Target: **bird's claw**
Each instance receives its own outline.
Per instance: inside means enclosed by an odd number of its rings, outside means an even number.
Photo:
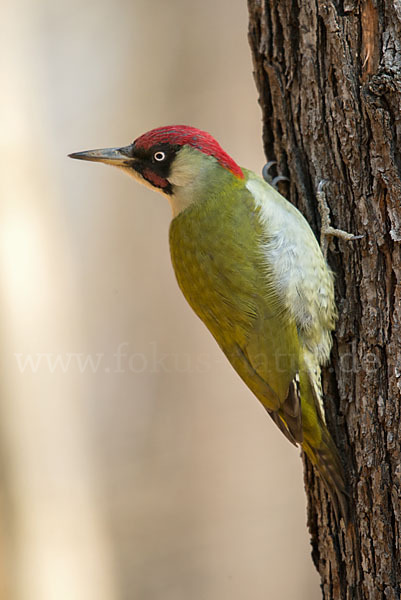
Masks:
[[[317,189],[317,193],[320,194],[323,192],[324,188],[325,187],[329,184],[329,180],[325,179],[321,179],[323,180],[320,180]]]
[[[282,181],[289,181],[289,178],[283,175],[277,175],[277,176],[273,178],[269,172],[271,168],[275,165],[277,165],[277,161],[268,161],[264,166],[262,170],[262,175],[265,181],[268,183],[277,190],[278,189],[277,184]]]
[[[271,168],[271,167],[277,164],[277,161],[272,160],[274,161],[268,161],[264,166],[262,170],[262,174],[263,178],[267,183],[271,183],[272,181],[272,177],[269,172],[269,171]]]
[[[321,179],[317,187],[317,195],[318,207],[321,218],[321,229],[320,244],[324,255],[326,258],[328,247],[328,238],[335,237],[348,241],[362,239],[365,235],[355,235],[340,229],[337,229],[331,226],[330,211],[326,199],[324,189],[330,182],[326,179]]]
[[[289,178],[285,176],[281,175],[277,175],[279,176],[274,177],[272,181],[271,182],[272,187],[273,187],[278,190],[277,185],[280,181],[289,181]]]

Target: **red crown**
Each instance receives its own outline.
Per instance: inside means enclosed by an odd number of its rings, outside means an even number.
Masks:
[[[137,138],[134,143],[137,148],[142,148],[146,150],[157,144],[167,143],[173,145],[177,145],[181,146],[188,145],[199,150],[205,154],[214,156],[221,165],[230,171],[236,176],[240,178],[245,178],[241,169],[229,155],[225,152],[214,138],[209,134],[196,128],[187,126],[178,125],[176,126],[167,126],[154,129]]]

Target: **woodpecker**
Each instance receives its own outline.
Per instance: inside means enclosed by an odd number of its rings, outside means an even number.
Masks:
[[[142,183],[166,196],[170,203],[173,215],[169,233],[171,258],[178,284],[190,306],[207,327],[234,368],[288,440],[301,447],[317,470],[332,500],[337,517],[347,515],[347,493],[339,454],[326,425],[321,380],[321,368],[329,359],[337,313],[335,304],[333,277],[311,228],[300,212],[264,180],[251,171],[241,167],[227,154],[210,134],[190,126],[165,126],[145,133],[128,146],[73,153],[72,158],[109,164],[120,168]]]

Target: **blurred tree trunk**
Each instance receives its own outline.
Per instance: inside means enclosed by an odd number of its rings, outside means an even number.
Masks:
[[[280,172],[288,176],[287,197],[299,207],[317,232],[319,223],[315,191],[321,178],[329,180],[326,192],[333,226],[365,237],[348,243],[334,239],[327,258],[336,274],[336,288],[339,319],[335,337],[331,368],[326,369],[323,376],[328,424],[342,456],[349,484],[351,517],[355,532],[355,540],[336,524],[330,504],[310,465],[305,464],[305,481],[308,498],[308,522],[312,538],[313,558],[321,577],[324,599],[399,599],[401,595],[400,523],[401,519],[400,393],[401,389],[401,202],[401,6],[398,0],[337,1],[285,0],[248,0],[250,19],[249,38],[253,54],[255,75],[263,113],[265,153],[269,159],[276,158]]]

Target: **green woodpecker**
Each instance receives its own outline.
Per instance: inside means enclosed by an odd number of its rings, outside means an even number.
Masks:
[[[207,327],[236,371],[265,408],[277,426],[292,443],[301,445],[309,459],[316,467],[334,503],[335,510],[346,517],[346,493],[340,458],[325,423],[319,366],[328,361],[332,343],[331,335],[336,319],[333,278],[310,226],[299,211],[266,182],[251,171],[240,167],[208,133],[186,126],[167,126],[149,131],[125,147],[79,152],[69,156],[79,159],[102,162],[119,167],[139,181],[166,196],[171,204],[173,216],[169,236],[172,262],[179,286],[190,305]]]

